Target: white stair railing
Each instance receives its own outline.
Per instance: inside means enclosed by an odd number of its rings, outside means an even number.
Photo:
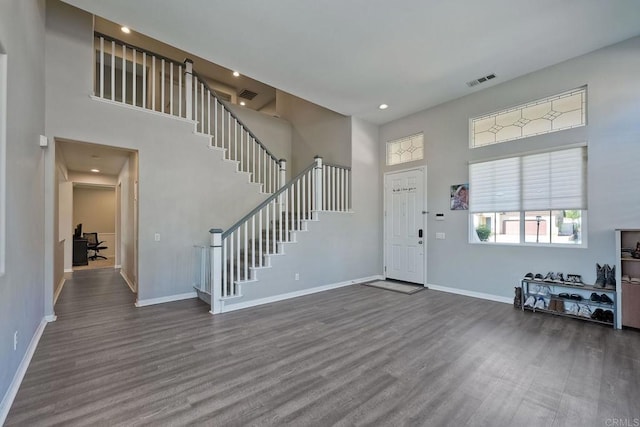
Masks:
[[[250,173],[251,181],[262,185],[262,192],[273,193],[285,182],[279,175],[279,160],[238,118],[207,84],[206,78],[197,74],[193,69],[193,62],[188,59],[182,63],[121,41],[100,33],[95,33],[96,67],[94,94],[97,97],[120,104],[181,118],[196,121],[196,132],[211,136],[213,146],[225,149],[225,158],[238,162],[238,170]]]
[[[239,296],[238,282],[254,280],[255,269],[268,266],[266,256],[279,253],[281,249],[280,243],[291,241],[294,232],[303,229],[304,220],[316,219],[314,213],[318,211],[348,211],[350,207],[350,168],[333,165],[323,165],[321,157],[317,157],[313,163],[225,232],[219,229],[210,230],[211,236],[211,313],[221,313],[221,301],[226,298]],[[284,174],[285,161],[280,164]],[[327,173],[331,174],[331,180],[324,177]]]

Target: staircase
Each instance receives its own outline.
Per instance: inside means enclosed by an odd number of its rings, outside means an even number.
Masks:
[[[201,298],[211,304],[211,313],[224,312],[224,302],[242,299],[244,286],[268,287],[274,283],[260,282],[260,270],[271,269],[273,257],[285,257],[290,245],[296,244],[299,233],[306,233],[308,222],[318,221],[319,212],[349,212],[351,204],[350,187],[351,171],[349,167],[325,164],[320,157],[290,181],[286,183],[286,161],[277,158],[225,104],[194,69],[191,60],[179,62],[99,33],[94,34],[96,62],[95,96],[106,101],[193,121],[195,126],[194,133],[208,137],[211,146],[223,151],[225,160],[235,162],[238,171],[247,173],[251,182],[258,184],[261,192],[270,196],[227,230],[211,229],[211,245],[207,247],[199,246],[194,248],[194,287]]]

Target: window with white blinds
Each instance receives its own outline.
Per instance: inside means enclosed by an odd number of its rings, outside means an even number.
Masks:
[[[568,149],[471,164],[469,172],[470,178],[470,212],[507,211],[557,209],[586,209],[586,191],[585,187],[586,155],[585,147]]]
[[[471,241],[506,243],[584,245],[585,239],[587,199],[586,176],[587,155],[586,147],[571,148],[475,163],[469,165],[470,199],[470,223],[476,233],[470,233]]]

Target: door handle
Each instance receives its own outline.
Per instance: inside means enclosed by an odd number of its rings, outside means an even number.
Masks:
[[[418,232],[418,237],[421,238],[423,237],[423,229],[419,229]]]
[[[422,242],[424,241],[420,240],[419,239],[418,244],[422,245],[424,243]]]

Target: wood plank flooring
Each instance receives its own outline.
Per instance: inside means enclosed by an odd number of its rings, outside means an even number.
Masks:
[[[64,288],[56,306],[58,321],[47,326],[7,419],[6,426],[74,425],[204,425],[227,426],[264,425],[323,426],[333,425],[418,426],[611,426],[640,419],[640,333],[632,330],[615,331],[608,327],[549,315],[518,311],[509,305],[427,290],[409,295],[358,285],[212,317],[204,304],[194,299],[135,309],[133,295],[114,269],[75,272]]]

